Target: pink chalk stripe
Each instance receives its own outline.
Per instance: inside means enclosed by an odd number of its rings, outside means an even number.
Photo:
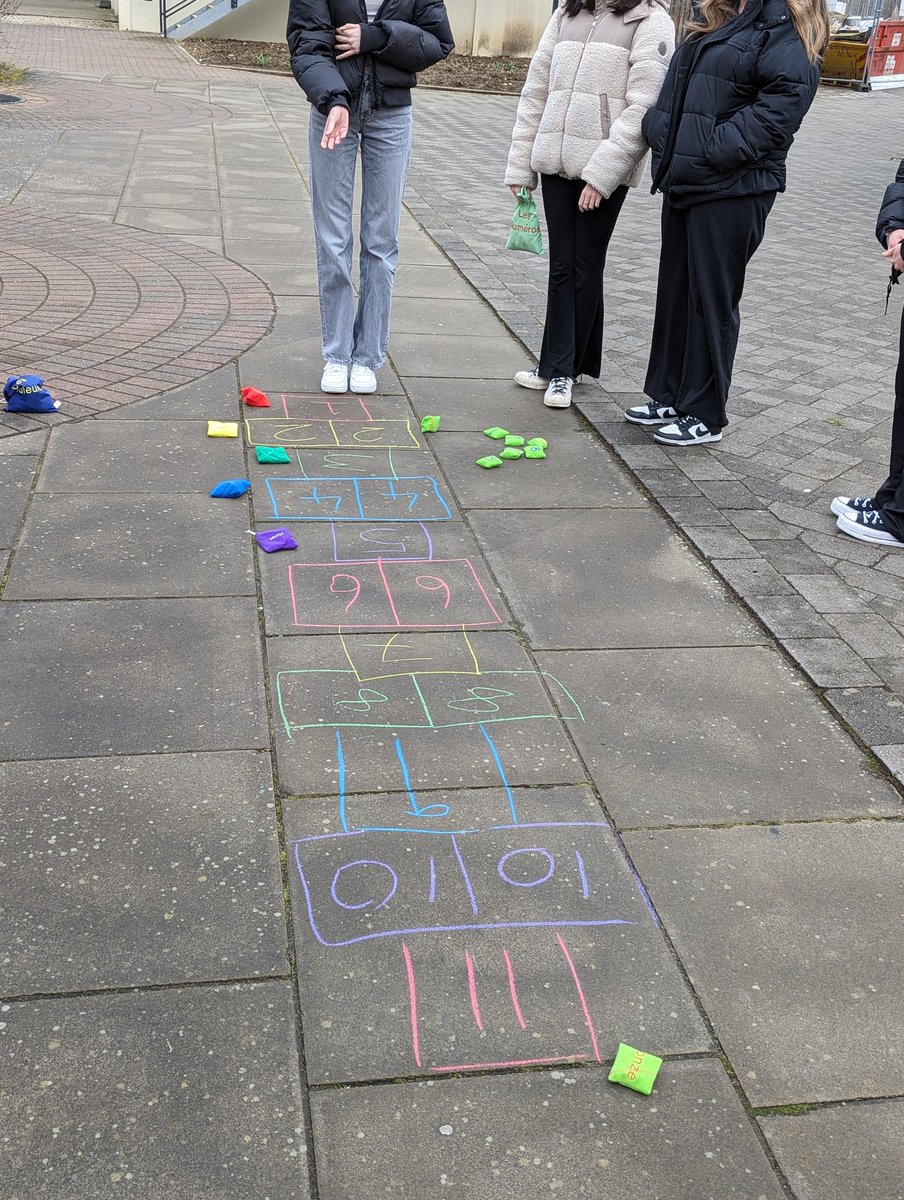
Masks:
[[[417,1000],[415,976],[410,952],[406,944],[402,942],[402,950],[405,961],[407,976],[409,999],[410,1017],[414,1058],[418,1068],[422,1065],[420,1052],[418,1024]]]
[[[515,1013],[521,1028],[525,1030],[526,1024],[520,1006],[517,993],[512,963],[507,949],[503,949],[503,955],[506,965],[510,993]]]
[[[592,1043],[595,1058],[598,1063],[602,1062],[601,1056],[597,1039],[587,1001],[572,958],[560,934],[556,932],[556,937],[568,964],[574,981]]]
[[[484,1028],[482,1021],[477,994],[475,970],[473,959],[470,953],[465,950],[465,958],[467,970],[471,1006],[478,1029],[482,1032]]]

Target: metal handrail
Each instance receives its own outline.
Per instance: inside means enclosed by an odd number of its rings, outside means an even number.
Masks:
[[[198,0],[178,0],[174,3],[170,0],[159,0],[160,26],[160,33],[164,38],[168,37],[168,33],[178,22],[171,20],[171,18],[189,8],[198,4]],[[239,0],[230,0],[230,8],[238,8]],[[212,4],[215,0],[208,0]]]

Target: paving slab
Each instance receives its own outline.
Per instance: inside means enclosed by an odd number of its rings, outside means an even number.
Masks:
[[[588,789],[499,789],[426,793],[410,797],[363,796],[341,806],[335,801],[293,801],[284,806],[296,920],[297,956],[309,1080],[324,1083],[448,1073],[569,1061],[599,1064],[614,1051],[613,1037],[670,1053],[710,1050],[710,1038],[634,876]]]
[[[437,633],[344,635],[268,639],[268,657],[277,723],[277,747],[280,787],[286,794],[307,795],[347,794],[457,787],[500,787],[582,782],[585,777],[564,726],[583,719],[580,703],[567,695],[558,679],[538,672],[513,634],[456,630]]]
[[[0,637],[5,684],[17,701],[0,726],[0,761],[118,754],[262,748],[268,745],[257,606],[253,598],[77,601],[0,603]]]
[[[452,379],[414,377],[405,375],[405,388],[418,418],[428,414],[441,416],[442,422],[438,442],[446,432],[477,432],[494,425],[528,436],[543,436],[552,442],[562,434],[584,427],[576,409],[550,410],[542,404],[542,394],[518,387],[509,379]]]
[[[244,499],[218,499],[207,496],[157,494],[149,497],[54,494],[35,495],[4,594],[5,600],[42,600],[245,595],[256,594],[247,503]]]
[[[128,1192],[152,1200],[177,1196],[201,1200],[278,1200],[307,1200],[308,1192],[304,1122],[298,1073],[291,983],[286,981],[243,986],[175,989],[3,1005],[0,1050],[5,1084],[0,1106],[11,1199],[71,1200],[72,1196],[105,1198]]]
[[[418,298],[457,299],[470,299],[478,295],[474,288],[456,271],[450,268],[448,263],[437,265],[414,264],[410,261],[405,260],[400,262],[397,270],[394,291],[394,296],[399,299],[410,297]]]
[[[539,655],[539,664],[563,682],[569,694],[580,697],[585,719],[569,726],[592,778],[619,826],[646,827],[898,815],[904,813],[900,796],[890,784],[867,769],[864,756],[798,674],[769,646],[727,648],[547,653]]]
[[[385,1192],[402,1200],[435,1200],[448,1196],[492,1200],[514,1191],[534,1198],[548,1193],[614,1200],[724,1200],[780,1200],[784,1193],[722,1067],[716,1062],[666,1062],[653,1095],[648,1098],[604,1081],[595,1070],[556,1070],[495,1077],[399,1084],[318,1092],[312,1099],[312,1116],[318,1151],[318,1183],[323,1200],[362,1200]],[[401,1141],[399,1129],[417,1129],[416,1153]]]
[[[8,763],[2,768],[0,855],[4,862],[8,896],[16,898],[3,917],[8,931],[0,991],[5,996],[287,974],[285,919],[269,760],[262,754],[235,752]]]
[[[896,822],[874,821],[633,834],[626,835],[626,845],[747,1095],[756,1107],[895,1095],[904,1091],[904,1004],[900,984],[904,826]]]
[[[437,335],[450,334],[476,337],[497,336],[507,336],[507,332],[492,309],[475,292],[466,299],[413,297],[401,295],[394,298],[392,313],[392,334],[421,334],[429,332]]]
[[[766,1116],[759,1119],[771,1147],[798,1200],[848,1200],[862,1194],[882,1200],[904,1200],[904,1100],[891,1100],[872,1103],[845,1104],[791,1116]]]
[[[0,455],[4,460],[4,472],[7,467],[6,461],[8,457],[22,455],[32,457],[39,457],[43,452],[49,431],[39,430],[32,433],[21,433],[15,436],[0,438]]]
[[[166,386],[165,378],[161,376],[162,394],[98,415],[98,420],[159,420],[169,422],[175,420],[223,420],[236,419],[239,404],[237,374],[235,364],[230,364],[214,371],[187,385],[170,390],[163,390]]]
[[[503,334],[476,339],[467,335],[441,334],[398,334],[393,338],[391,353],[393,365],[401,376],[483,379],[507,379],[525,366],[525,354],[522,346],[511,337]]]
[[[866,744],[873,746],[895,744],[904,740],[904,701],[892,691],[879,687],[847,687],[828,690],[825,694],[827,699]]]
[[[222,479],[243,476],[244,470],[241,439],[208,438],[206,421],[180,421],[176,426],[166,419],[133,421],[121,423],[113,421],[77,423],[57,430],[51,437],[38,485],[39,493],[207,493]],[[234,420],[238,416],[234,402],[227,416]]]
[[[10,548],[18,535],[23,515],[30,496],[39,459],[31,456],[4,456],[2,470],[0,470],[0,548]]]
[[[390,636],[404,630],[430,630],[495,629],[509,627],[512,621],[472,536],[459,522],[436,520],[387,523],[351,521],[344,524],[319,520],[286,522],[299,548],[276,554],[258,554],[267,632],[301,634],[372,633]],[[378,480],[370,490],[363,479],[355,487],[324,488],[352,502],[356,492],[382,504],[403,505],[401,485],[391,501],[378,499],[386,485]],[[310,495],[311,486],[270,484],[278,494],[293,500]],[[434,513],[441,511],[442,493],[423,490],[421,503]],[[420,480],[404,486],[421,488]],[[318,507],[329,499],[325,495],[318,500]]]
[[[763,641],[763,636],[659,515],[649,511],[600,510],[590,515],[582,510],[473,512],[469,521],[514,613],[535,649],[727,645]],[[537,601],[538,572],[543,581],[543,604]]]
[[[452,433],[436,437],[433,444],[444,474],[464,509],[548,509],[552,503],[557,509],[643,508],[648,505],[622,467],[616,464],[593,435],[576,431],[552,439],[545,460],[523,459],[505,462],[502,468],[484,469],[476,465],[476,458],[497,453],[502,444],[479,433]],[[534,436],[532,429],[526,426],[521,436]]]

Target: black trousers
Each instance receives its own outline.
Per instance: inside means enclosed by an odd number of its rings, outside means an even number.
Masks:
[[[681,414],[693,415],[715,430],[727,425],[726,405],[740,329],[739,307],[748,264],[763,238],[766,219],[775,200],[775,192],[755,196],[715,199],[679,209],[664,199],[662,218],[662,243],[652,344],[644,391],[655,403],[671,405]]]
[[[904,541],[904,311],[902,314],[899,356],[895,380],[895,404],[893,420],[889,475],[876,494],[874,502],[881,510],[884,525],[892,535]]]
[[[538,371],[543,378],[589,376],[598,377],[601,371],[603,327],[603,271],[608,247],[618,216],[627,194],[627,187],[620,187],[595,210],[585,213],[579,212],[578,201],[585,184],[580,180],[571,180],[555,175],[542,175],[541,180],[549,243],[549,276],[546,318]]]

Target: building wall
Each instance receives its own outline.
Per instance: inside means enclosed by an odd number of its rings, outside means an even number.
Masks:
[[[550,16],[552,0],[446,0],[458,52],[463,54],[530,56]],[[240,8],[230,11],[218,22],[207,27],[198,36],[261,41],[281,41],[285,37],[288,0],[251,0]],[[157,4],[144,0],[121,0],[123,6],[129,5],[133,12],[140,7],[157,9]],[[120,25],[124,28],[145,28],[137,25]]]

